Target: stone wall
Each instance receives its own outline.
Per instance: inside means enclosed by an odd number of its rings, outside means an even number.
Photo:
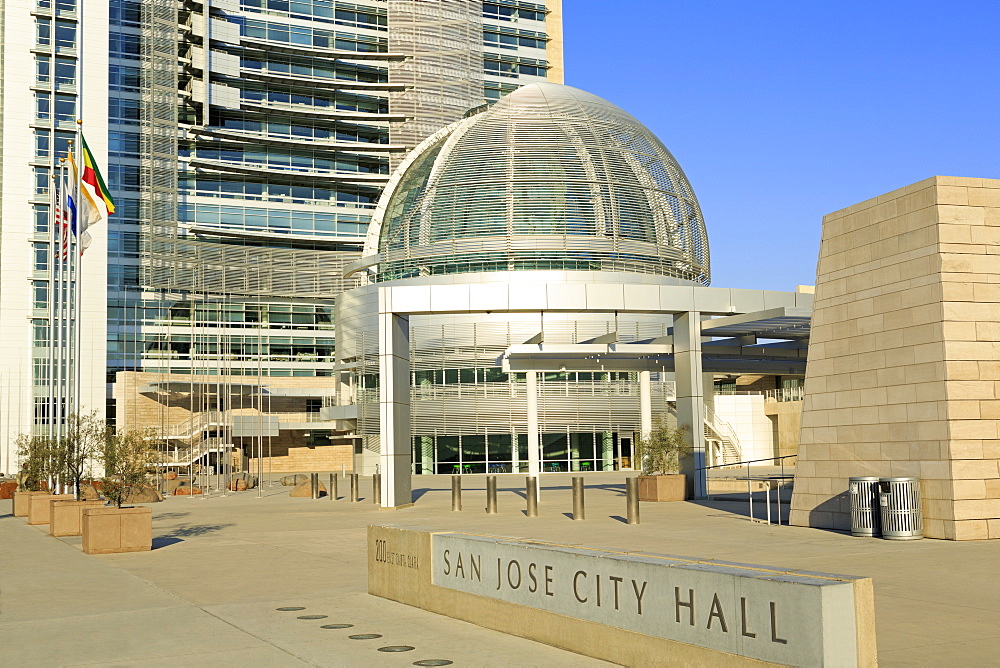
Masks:
[[[824,217],[791,522],[796,525],[849,528],[848,476],[918,476],[921,480],[926,536],[953,539],[1000,538],[1000,250],[1000,180],[937,176]]]
[[[764,412],[774,423],[774,444],[775,456],[783,456],[794,455],[798,453],[803,401],[764,401]]]

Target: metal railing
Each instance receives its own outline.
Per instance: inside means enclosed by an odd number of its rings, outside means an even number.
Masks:
[[[742,456],[742,449],[737,435],[735,431],[729,423],[719,417],[712,407],[706,404],[705,406],[706,416],[706,426],[717,434],[720,438],[723,448],[723,465],[731,466],[735,463],[725,461],[727,453],[726,443],[729,443],[729,454],[739,461]]]
[[[765,490],[767,496],[765,507],[767,512],[766,519],[767,524],[772,524],[770,495],[772,482],[777,482],[777,491],[775,499],[777,520],[777,524],[781,526],[781,484],[794,476],[785,472],[785,460],[798,456],[797,454],[781,456],[736,462],[729,464],[715,465],[695,468],[695,473],[718,468],[746,465],[746,478],[737,478],[747,480],[749,515],[751,520],[755,520],[753,513],[753,481],[768,483]],[[776,475],[751,475],[750,464],[776,461],[780,463],[781,471]],[[712,494],[708,491],[707,498],[711,501]],[[706,474],[706,490],[708,487]]]
[[[765,401],[789,402],[790,401],[802,401],[804,398],[804,387],[794,387],[790,388],[782,388],[764,391]]]

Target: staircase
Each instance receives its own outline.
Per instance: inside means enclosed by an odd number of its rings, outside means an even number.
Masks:
[[[719,461],[713,462],[717,464],[733,464],[742,460],[742,452],[737,435],[729,423],[721,419],[709,405],[705,406],[706,415],[704,428],[706,440],[719,443]]]
[[[225,437],[205,435],[209,431],[223,431],[229,426],[228,415],[222,411],[206,411],[194,414],[183,422],[159,430],[153,438],[163,445],[165,457],[158,465],[163,466],[180,466],[189,467],[211,453],[226,453],[234,447]]]

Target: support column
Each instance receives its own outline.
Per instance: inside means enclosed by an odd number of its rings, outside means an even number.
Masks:
[[[640,440],[646,440],[652,431],[652,412],[651,389],[651,372],[648,370],[643,370],[639,372],[639,400],[640,422]],[[645,455],[639,462],[638,468],[645,471]]]
[[[540,470],[540,459],[537,394],[537,372],[529,369],[526,373],[526,387],[527,429],[529,476],[538,478]]]
[[[409,318],[392,313],[388,300],[388,290],[379,290],[379,379],[380,439],[381,507],[397,507],[412,504],[411,462],[412,458],[410,412]]]
[[[681,472],[687,475],[688,492],[693,499],[706,498],[706,471],[697,469],[706,465],[706,445],[704,433],[705,410],[704,403],[701,339],[701,319],[699,311],[691,311],[675,316],[673,330],[678,426],[687,428],[692,447],[691,455],[681,459]]]

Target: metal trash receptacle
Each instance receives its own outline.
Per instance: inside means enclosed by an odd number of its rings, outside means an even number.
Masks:
[[[878,477],[849,477],[851,532],[853,536],[871,537],[880,535],[880,515]]]
[[[922,523],[922,512],[919,481],[916,477],[894,477],[890,478],[880,478],[878,482],[880,514],[882,537],[891,540],[907,540],[923,538]]]

